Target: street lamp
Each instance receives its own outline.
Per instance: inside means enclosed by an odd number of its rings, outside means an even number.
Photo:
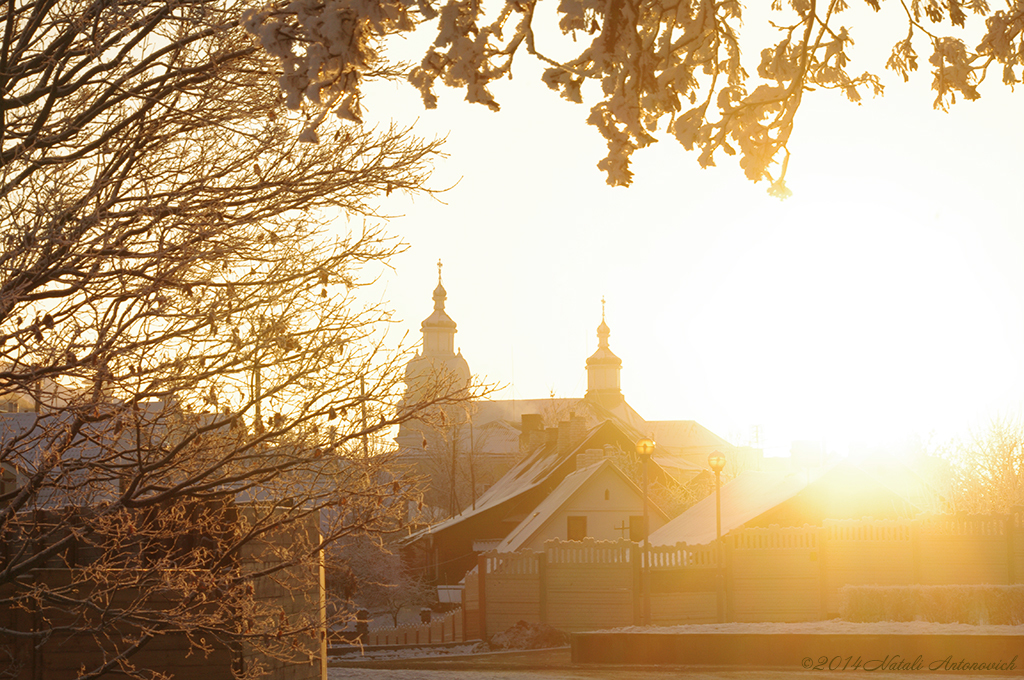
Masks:
[[[654,451],[655,445],[654,441],[647,437],[639,439],[636,443],[636,451],[642,463],[643,501],[643,510],[642,531],[644,542],[642,554],[642,581],[641,585],[642,595],[642,625],[650,625],[651,618],[650,605],[650,569],[649,546],[648,478],[648,463]]]
[[[717,539],[721,540],[721,505],[720,494],[721,484],[720,477],[726,463],[725,455],[718,451],[715,451],[708,456],[708,463],[710,467],[715,474],[716,484],[716,535]]]
[[[718,609],[720,623],[725,621],[725,601],[724,584],[723,563],[721,519],[721,473],[726,463],[726,458],[721,452],[715,451],[708,456],[709,467],[715,472],[716,486],[716,539],[718,568],[716,577],[717,583]]]

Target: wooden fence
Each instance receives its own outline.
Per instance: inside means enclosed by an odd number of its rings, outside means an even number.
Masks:
[[[466,641],[464,622],[465,617],[463,609],[457,609],[447,613],[441,618],[424,624],[393,627],[383,627],[369,630],[359,641],[363,646],[380,646],[430,644]]]
[[[897,585],[1012,584],[1024,582],[1024,529],[1021,512],[1008,516],[940,516],[909,520],[827,520],[823,526],[752,528],[729,533],[719,545],[652,547],[645,561],[641,545],[628,541],[548,542],[542,552],[487,553],[480,556],[477,568],[467,575],[464,601],[467,637],[486,638],[520,621],[544,623],[563,630],[580,631],[642,624],[644,584],[650,584],[650,622],[656,625],[726,621],[804,621],[834,618],[839,610],[839,589],[844,585]]]

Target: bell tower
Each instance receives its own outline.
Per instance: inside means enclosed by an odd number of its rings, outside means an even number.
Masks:
[[[460,350],[456,352],[454,340],[458,325],[445,311],[447,294],[442,282],[442,262],[438,260],[438,283],[432,294],[434,306],[433,312],[421,323],[422,349],[407,363],[404,378],[407,387],[399,408],[413,408],[416,403],[440,389],[446,392],[453,392],[467,388],[471,379],[470,369]],[[416,434],[412,423],[405,423],[400,426],[396,442],[403,446],[419,449],[423,435]]]
[[[588,387],[585,398],[608,408],[612,408],[622,402],[623,398],[620,387],[621,359],[610,350],[608,340],[610,333],[610,329],[605,320],[605,301],[602,297],[602,319],[597,331],[599,342],[598,348],[593,355],[586,360],[588,379]]]

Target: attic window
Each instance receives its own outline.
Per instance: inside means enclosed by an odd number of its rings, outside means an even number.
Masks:
[[[610,491],[609,489],[605,489],[604,494],[604,500],[610,500]]]

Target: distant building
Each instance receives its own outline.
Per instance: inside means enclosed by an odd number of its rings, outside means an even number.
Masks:
[[[64,407],[74,396],[74,391],[57,383],[49,378],[42,378],[30,386],[0,382],[0,413],[28,413],[46,411],[53,411]]]
[[[544,501],[579,470],[599,462],[608,451],[633,452],[638,438],[651,437],[656,443],[651,473],[684,485],[707,469],[707,454],[719,450],[734,464],[743,459],[747,467],[757,467],[761,450],[736,447],[694,421],[647,421],[628,404],[620,388],[622,361],[610,348],[610,329],[602,311],[597,350],[586,360],[587,390],[583,398],[549,398],[518,400],[481,400],[436,411],[427,420],[403,423],[396,438],[400,458],[430,480],[425,502],[440,509],[432,526],[415,533],[403,542],[409,555],[436,581],[455,584],[475,562],[477,553],[511,541],[514,530],[529,531],[522,523],[543,510]],[[446,292],[440,278],[433,295],[434,312],[422,322],[423,348],[406,368],[407,391],[402,404],[407,409],[435,389],[435,381],[460,387],[469,384],[469,365],[453,343],[457,325],[445,311]],[[547,537],[568,537],[568,527],[549,517]],[[603,537],[612,532],[605,524],[588,526],[586,536]],[[602,474],[620,475],[637,487],[639,480],[605,470]],[[638,502],[632,517],[643,509]],[[663,516],[660,510],[652,510],[652,516]],[[551,500],[545,507],[554,512]]]

